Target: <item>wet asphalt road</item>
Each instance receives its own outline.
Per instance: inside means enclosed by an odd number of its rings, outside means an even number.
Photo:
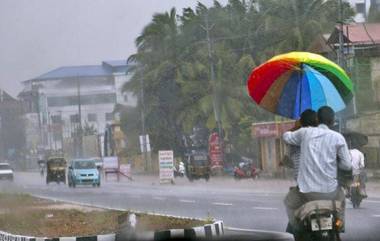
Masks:
[[[29,193],[46,197],[116,208],[151,212],[156,213],[198,218],[203,218],[210,216],[224,221],[226,226],[247,229],[257,229],[282,232],[286,226],[287,220],[285,210],[282,203],[287,187],[292,184],[288,181],[245,180],[237,181],[227,178],[214,178],[208,182],[201,180],[190,183],[184,178],[176,179],[176,184],[160,185],[155,177],[136,176],[134,181],[123,180],[118,183],[113,180],[103,181],[101,188],[85,187],[70,188],[63,184],[52,184],[46,185],[43,178],[37,173],[16,173],[15,182],[11,184],[0,183],[0,190],[10,189]],[[380,240],[380,191],[376,187],[369,190],[370,199],[363,201],[360,209],[353,209],[349,201],[347,202],[346,219],[346,233],[342,235],[342,240]]]

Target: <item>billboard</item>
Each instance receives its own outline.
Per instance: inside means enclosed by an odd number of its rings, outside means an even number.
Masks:
[[[218,168],[223,168],[223,145],[222,141],[217,132],[215,132],[211,134],[209,138],[209,151],[210,165],[211,169]]]
[[[109,156],[107,157],[103,157],[103,168],[104,170],[111,169],[119,169],[119,164],[118,157],[116,156]]]
[[[257,138],[268,137],[272,137],[276,138],[280,137],[283,133],[289,130],[294,127],[294,121],[290,121],[288,122],[274,122],[260,123],[256,123],[252,125],[252,136]]]
[[[161,150],[163,151],[159,151],[159,173],[160,183],[165,183],[172,182],[174,179],[174,158],[173,151],[171,150]]]

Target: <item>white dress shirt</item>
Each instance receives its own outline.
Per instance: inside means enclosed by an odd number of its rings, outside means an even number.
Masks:
[[[364,157],[363,153],[356,149],[351,149],[350,151],[352,162],[353,175],[358,175],[360,174],[360,170],[365,167],[364,161]]]
[[[329,129],[326,125],[321,124],[317,127],[305,127],[293,132],[289,131],[284,133],[283,138],[287,144],[300,146],[301,150],[299,168],[297,181],[299,188],[302,193],[316,192],[325,193],[329,193],[334,191],[338,188],[337,173],[337,169],[338,167],[344,170],[351,170],[352,167],[350,154],[344,137],[339,133]],[[336,162],[338,158],[340,162]]]

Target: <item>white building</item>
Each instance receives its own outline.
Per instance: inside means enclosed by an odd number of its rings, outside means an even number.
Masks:
[[[375,6],[378,10],[380,5],[380,0],[344,0],[349,3],[351,7],[355,10],[356,14],[354,17],[354,21],[359,23],[366,22],[369,12],[371,5]]]
[[[138,99],[131,93],[124,93],[121,91],[123,84],[129,81],[128,66],[125,61],[105,61],[100,65],[78,66],[66,66],[58,68],[40,76],[24,82],[25,88],[19,97],[29,103],[29,112],[38,114],[38,120],[42,130],[43,135],[40,142],[47,149],[61,149],[63,139],[73,137],[75,131],[79,126],[80,119],[82,127],[88,126],[92,126],[98,134],[102,134],[107,124],[111,123],[114,117],[113,112],[116,104],[135,107]]]

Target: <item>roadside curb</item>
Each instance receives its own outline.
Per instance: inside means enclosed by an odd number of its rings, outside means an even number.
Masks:
[[[185,229],[173,229],[161,231],[149,232],[144,233],[140,235],[135,236],[136,240],[149,240],[160,241],[174,239],[182,239],[191,240],[201,238],[205,238],[209,240],[215,237],[220,237],[224,235],[224,229],[222,221],[218,221],[211,224]],[[17,235],[1,231],[0,232],[0,241],[116,241],[117,234],[110,234],[89,236],[73,237],[45,238],[47,237],[36,237]]]
[[[158,231],[154,233],[154,241],[160,241],[174,239],[180,239],[191,240],[200,238],[204,238],[208,240],[210,240],[216,237],[219,237],[224,235],[224,226],[222,221],[217,221],[212,224],[208,224],[203,226],[195,227],[187,229],[173,229],[162,231]]]
[[[115,241],[115,234],[97,235],[93,236],[73,237],[64,237],[54,238],[36,237],[24,236],[11,234],[6,232],[0,231],[0,241]]]

